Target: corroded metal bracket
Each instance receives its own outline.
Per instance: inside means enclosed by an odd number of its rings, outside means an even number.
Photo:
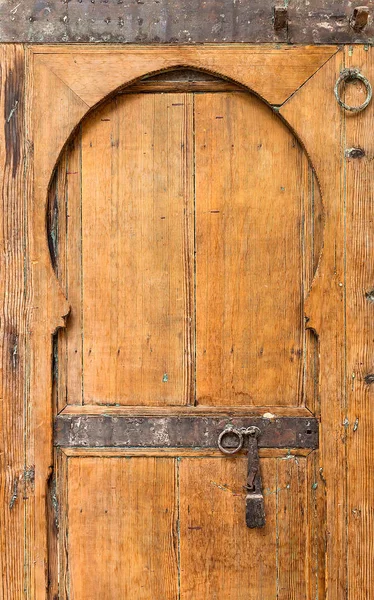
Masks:
[[[99,415],[65,414],[61,413],[55,420],[54,444],[61,447],[150,448],[206,448],[216,449],[219,435],[229,424],[236,429],[255,427],[261,429],[261,435],[258,439],[258,447],[263,448],[301,448],[314,449],[318,447],[318,419],[311,417],[280,417],[268,419],[261,417],[238,417],[182,416],[148,416],[136,417],[120,415]],[[225,446],[235,448],[237,444],[236,436],[226,436]],[[243,446],[247,445],[248,441],[244,439]]]
[[[246,491],[246,523],[249,528],[256,528],[265,526],[265,513],[258,448],[299,448],[314,449],[318,448],[318,435],[319,423],[317,419],[312,417],[281,417],[268,419],[259,417],[237,417],[181,416],[161,416],[133,417],[121,415],[69,415],[59,414],[55,421],[54,444],[61,447],[90,448],[166,448],[217,449],[217,444],[221,452],[232,456],[245,447],[248,451],[248,460],[247,481],[244,487]]]

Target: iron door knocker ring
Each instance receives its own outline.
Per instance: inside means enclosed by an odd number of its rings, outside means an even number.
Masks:
[[[367,107],[370,102],[372,98],[372,87],[370,83],[367,78],[360,73],[359,69],[355,68],[349,68],[343,70],[340,75],[334,87],[334,93],[337,101],[340,106],[346,110],[352,112],[361,112]],[[343,82],[353,81],[354,80],[360,80],[364,85],[366,89],[367,95],[365,101],[361,105],[357,106],[351,106],[342,101],[339,94],[340,86]]]
[[[228,454],[234,454],[240,451],[243,445],[244,438],[241,430],[236,428],[232,425],[227,425],[225,429],[221,432],[218,438],[218,446],[221,452]],[[223,446],[222,444],[223,440],[226,435],[233,435],[237,436],[238,440],[238,445],[231,449]]]

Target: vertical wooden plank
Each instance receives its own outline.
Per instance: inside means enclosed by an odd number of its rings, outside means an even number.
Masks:
[[[324,65],[280,110],[281,114],[300,137],[310,157],[321,185],[325,214],[324,244],[321,263],[305,308],[309,328],[314,329],[319,338],[320,362],[319,382],[320,386],[321,418],[319,484],[324,487],[326,495],[326,593],[329,600],[338,600],[346,595],[347,551],[346,508],[346,469],[344,423],[346,412],[345,371],[344,272],[344,181],[342,175],[342,113],[333,96],[333,90],[342,65],[342,54],[339,53]]]
[[[305,153],[302,157],[302,179],[300,187],[303,197],[304,245],[303,249],[304,289],[304,302],[308,297],[313,281],[316,276],[323,246],[324,220],[324,214],[320,186],[313,168]],[[318,338],[313,330],[307,328],[305,332],[304,361],[303,392],[304,405],[315,415],[319,417],[320,409],[318,384],[319,374]]]
[[[68,495],[69,491],[68,468],[68,460],[66,455],[63,451],[58,450],[55,463],[56,467],[56,493],[57,509],[58,531],[58,550],[55,556],[50,556],[50,561],[58,565],[58,600],[68,600],[69,596],[69,585],[68,562],[69,557],[68,538]]]
[[[179,462],[180,517],[181,551],[181,598],[185,600],[227,598],[231,600],[259,600],[271,598],[309,600],[315,597],[308,595],[307,560],[306,546],[309,504],[310,499],[306,485],[307,471],[307,458],[289,456],[280,459],[272,458],[261,459],[261,463],[266,510],[266,526],[262,529],[248,530],[245,521],[245,493],[243,486],[246,474],[247,458],[220,458],[204,459],[182,458]],[[316,538],[310,550],[314,551]]]
[[[48,190],[48,184],[53,172],[56,150],[64,140],[66,122],[78,120],[87,107],[63,82],[54,76],[42,65],[38,64],[31,49],[28,53],[26,92],[27,109],[25,122],[28,148],[26,180],[27,186],[28,226],[26,251],[30,261],[30,268],[27,272],[27,292],[30,298],[31,312],[27,339],[29,356],[28,365],[27,410],[24,441],[26,452],[26,467],[33,476],[25,507],[26,523],[25,532],[26,536],[25,545],[26,558],[25,571],[27,595],[30,600],[36,600],[49,593],[48,567],[48,503],[47,494],[53,471],[52,421],[53,417],[52,390],[52,337],[57,328],[64,325],[64,316],[68,311],[68,306],[53,269],[47,241],[46,223]],[[56,126],[51,128],[51,112],[56,113]],[[48,146],[50,151],[44,152]]]
[[[25,114],[24,87],[25,57],[22,45],[0,45],[1,82],[0,87],[0,107],[3,123],[0,133],[1,222],[0,231],[1,312],[0,319],[1,358],[0,447],[0,570],[1,574],[0,595],[1,600],[24,598],[24,551],[25,537],[24,504],[28,489],[27,471],[25,467],[24,438],[26,366],[25,336],[27,332],[28,309],[24,275],[27,258],[24,253],[25,241],[25,212],[24,197],[25,139],[24,118]]]
[[[84,403],[172,405],[185,404],[190,401],[193,379],[192,361],[193,357],[193,289],[192,280],[193,248],[192,191],[193,179],[192,156],[192,98],[185,94],[147,94],[119,97],[83,125],[82,157],[83,313],[84,359]]]
[[[373,138],[374,122],[374,105],[372,101],[364,112],[356,114],[345,114],[345,146],[346,218],[346,275],[347,279],[346,296],[347,364],[346,378],[348,403],[345,423],[347,435],[347,482],[348,598],[352,600],[365,600],[373,594],[374,564],[374,440],[373,384],[374,380],[374,291],[374,203],[374,142]],[[347,67],[357,67],[374,85],[374,53],[370,47],[345,48],[345,63]],[[345,102],[354,105],[361,104],[367,95],[363,85],[350,83],[346,87]],[[361,154],[352,152],[354,148],[363,150]]]
[[[304,348],[304,324],[303,307],[304,285],[302,254],[305,247],[303,215],[303,196],[308,194],[308,181],[303,175],[304,166],[303,151],[290,131],[266,105],[249,93],[199,94],[196,99],[196,231],[197,345],[197,399],[200,404],[237,405],[298,405],[302,403],[302,368]],[[310,239],[306,251],[310,252]]]
[[[81,160],[81,130],[80,128],[69,146],[67,162],[67,192],[66,196],[67,210],[67,228],[66,232],[67,258],[67,283],[66,294],[71,307],[67,322],[67,330],[61,333],[67,337],[66,360],[66,385],[67,403],[83,404],[83,372],[82,308],[82,274],[81,270],[82,250],[82,206],[81,197],[82,183]]]
[[[307,531],[308,495],[306,487],[306,460],[298,457],[285,457],[277,460],[277,538],[279,542],[277,568],[277,599],[282,600],[312,600],[308,595],[306,576],[306,570],[307,556],[306,547]]]
[[[67,191],[67,164],[68,156],[67,149],[64,149],[57,166],[49,193],[49,207],[48,214],[50,225],[48,229],[51,258],[56,275],[65,294],[67,289],[67,247],[66,243],[67,221],[67,207],[66,203]],[[53,358],[54,364],[54,375],[57,381],[54,381],[56,396],[55,403],[58,413],[66,404],[66,381],[68,372],[65,367],[67,350],[67,342],[65,330],[61,330],[54,338]]]
[[[57,384],[57,412],[63,410],[67,403],[82,404],[82,325],[81,250],[82,246],[81,225],[81,128],[64,150],[58,162],[55,173],[50,185],[49,192],[48,223],[48,237],[53,267],[63,290],[70,303],[70,312],[67,319],[67,329],[60,330],[55,338],[54,357],[56,374],[58,378]]]
[[[277,593],[276,547],[278,542],[276,533],[277,503],[276,459],[261,459],[267,521],[265,528],[248,530],[245,520],[245,493],[243,486],[246,480],[247,458],[226,458],[182,458],[179,462],[180,528],[180,555],[181,599],[188,600],[226,598],[230,600],[259,600],[263,598],[275,598]]]
[[[307,456],[306,482],[307,506],[307,531],[305,556],[306,562],[307,592],[307,598],[311,600],[319,600],[325,598],[325,581],[326,577],[325,568],[325,550],[326,538],[324,525],[326,518],[326,499],[324,489],[320,482],[319,469],[319,452],[315,451]]]
[[[174,458],[104,458],[74,458],[68,460],[68,553],[69,571],[68,596],[70,600],[106,600],[135,597],[139,600],[154,598],[166,600],[178,600],[178,563],[176,513],[176,488]]]

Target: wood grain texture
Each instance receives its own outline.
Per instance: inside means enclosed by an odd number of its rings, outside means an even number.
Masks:
[[[60,585],[60,597],[92,600],[96,598],[111,599],[114,593],[125,596],[136,589],[139,598],[205,599],[220,597],[223,593],[231,600],[270,598],[278,594],[279,598],[312,599],[319,597],[316,593],[308,595],[308,586],[313,575],[309,570],[305,548],[308,522],[318,527],[317,517],[306,485],[309,457],[266,458],[261,461],[268,525],[262,530],[247,530],[244,517],[245,493],[242,486],[246,473],[246,458],[169,458],[135,457],[131,458],[79,457],[65,458],[61,455],[60,501],[64,499],[69,509],[60,513],[61,561],[68,559],[67,575]],[[309,550],[315,557],[317,538]]]
[[[295,407],[279,406],[271,405],[271,413],[268,406],[237,406],[233,407],[217,406],[173,406],[172,414],[181,416],[202,415],[222,415],[231,417],[238,416],[263,416],[270,419],[282,416],[290,416],[311,417],[311,411],[303,406]],[[63,415],[77,415],[142,416],[164,416],[170,414],[170,408],[166,406],[116,406],[94,405],[84,405],[72,404],[66,406],[60,414]]]
[[[315,264],[314,253],[318,256],[321,246],[315,250],[311,220],[304,217],[304,202],[308,206],[311,202],[308,185],[308,162],[300,145],[280,120],[260,101],[252,95],[235,93],[231,94],[198,94],[195,101],[196,160],[196,334],[197,352],[196,396],[199,404],[256,405],[297,405],[303,402],[303,379],[305,350],[303,298],[308,292],[312,274],[306,277],[304,262]]]
[[[48,192],[48,238],[52,264],[62,289],[68,298],[71,307],[68,319],[69,334],[63,329],[59,330],[55,340],[55,369],[58,373],[57,392],[57,411],[60,412],[66,405],[68,400],[67,396],[68,390],[74,390],[75,403],[82,403],[83,399],[82,360],[83,345],[82,340],[82,298],[81,271],[79,267],[81,263],[82,239],[82,213],[81,190],[82,186],[81,151],[81,129],[65,149],[56,167]]]
[[[210,449],[188,448],[190,449],[176,448],[133,448],[129,449],[119,448],[66,448],[60,449],[62,453],[67,456],[118,457],[130,456],[177,457],[222,457],[222,452],[218,449]],[[260,458],[276,458],[280,457],[284,458],[296,456],[309,456],[313,450],[302,448],[285,448],[281,449],[277,448],[258,448]],[[245,456],[247,450],[243,450],[237,456]]]
[[[192,397],[193,355],[192,266],[193,262],[192,195],[192,98],[184,95],[148,95],[119,98],[96,114],[82,129],[82,142],[79,133],[66,159],[64,154],[57,168],[58,181],[65,175],[65,186],[59,184],[58,203],[59,226],[48,235],[58,238],[56,265],[57,274],[72,306],[67,332],[61,331],[59,338],[59,362],[61,375],[59,388],[60,410],[64,405],[64,398],[70,403],[138,404],[187,404]]]
[[[59,215],[49,234],[57,274],[72,306],[66,330],[59,333],[59,411],[68,404],[166,405],[193,404],[227,406],[298,406],[315,404],[318,361],[316,341],[304,333],[303,299],[308,293],[317,266],[323,239],[322,214],[317,181],[304,151],[276,115],[252,94],[231,92],[227,94],[132,94],[117,98],[83,124],[70,150],[60,158],[50,192],[50,223]],[[195,312],[197,319],[195,367]]]
[[[17,45],[0,46],[1,73],[0,94],[0,109],[3,121],[0,131],[0,179],[1,183],[0,238],[1,305],[0,324],[1,377],[0,406],[0,569],[1,575],[0,598],[19,600],[24,597],[24,555],[25,533],[24,506],[30,485],[25,466],[24,439],[25,401],[25,390],[27,373],[26,340],[29,305],[26,292],[24,275],[27,259],[24,255],[25,239],[24,172],[25,164],[24,94],[25,80],[25,64],[24,49]]]
[[[370,378],[372,367],[370,356],[371,317],[370,202],[364,202],[371,194],[371,149],[372,107],[354,119],[343,114],[334,101],[333,87],[343,63],[341,54],[329,60],[281,109],[281,113],[299,135],[311,157],[321,184],[326,216],[325,241],[323,257],[306,309],[310,327],[316,331],[321,361],[319,380],[322,423],[321,457],[309,463],[307,478],[303,475],[297,488],[301,494],[304,484],[313,509],[305,521],[300,517],[305,538],[313,546],[303,564],[311,575],[306,578],[306,593],[295,566],[295,589],[308,598],[348,599],[365,598],[371,593],[372,503]],[[7,315],[17,315],[11,323],[19,323],[16,340],[4,332],[3,376],[5,380],[3,398],[10,399],[2,403],[2,419],[8,433],[17,419],[16,436],[21,423],[22,335],[28,334],[27,362],[29,402],[26,406],[25,460],[15,436],[4,435],[6,475],[1,488],[5,509],[2,525],[11,532],[12,544],[5,546],[2,532],[2,551],[7,559],[0,567],[5,571],[1,592],[4,598],[22,598],[26,588],[29,599],[36,600],[46,595],[48,588],[47,494],[53,460],[51,428],[52,420],[51,336],[67,309],[53,273],[45,235],[45,210],[48,183],[57,158],[65,141],[89,107],[43,65],[34,65],[32,51],[26,86],[27,98],[26,126],[28,139],[25,187],[30,217],[28,224],[29,240],[23,238],[22,186],[19,171],[12,180],[14,166],[22,157],[12,140],[3,164],[3,259],[11,283],[2,305]],[[22,136],[22,123],[13,120],[22,106],[14,100],[3,114],[12,138]],[[359,64],[372,80],[371,52],[355,49],[351,58],[347,50],[346,61]],[[6,71],[24,70],[14,62],[14,56],[22,57],[22,49],[4,45],[1,50]],[[344,161],[344,154],[349,144],[362,146],[366,154],[359,162]],[[13,491],[14,480],[21,478],[25,492],[24,513]],[[293,578],[286,565],[282,594]],[[292,499],[286,507],[290,519],[289,506],[300,512],[299,500]],[[99,49],[75,47],[74,52],[93,54]],[[296,557],[300,552],[299,529],[294,533]],[[24,265],[23,248],[33,267],[20,272]],[[290,546],[284,545],[281,556],[292,558]],[[282,475],[288,482],[292,473],[286,470]],[[13,371],[13,356],[21,361]],[[59,52],[68,54],[72,50],[64,46]],[[349,347],[344,347],[345,325]],[[52,53],[54,49],[46,48],[37,52]],[[358,88],[352,97],[362,97]],[[24,548],[28,562],[23,565]],[[321,558],[315,559],[316,547]],[[4,132],[1,146],[4,153]]]
[[[251,89],[271,104],[281,104],[325,63],[337,50],[333,47],[322,47],[305,46],[300,48],[267,46],[222,45],[218,54],[213,44],[198,47],[184,46],[160,48],[153,46],[128,46],[124,48],[101,48],[89,46],[66,47],[65,51],[58,47],[56,52],[51,48],[47,54],[43,48],[38,47],[34,50],[38,63],[43,64],[72,90],[80,98],[88,105],[92,106],[117,89],[145,75],[182,66],[200,69],[230,79]]]
[[[362,114],[352,116],[347,114],[345,118],[345,150],[352,148],[361,148],[364,154],[362,158],[345,158],[346,214],[346,334],[347,357],[346,376],[347,401],[346,424],[347,472],[347,516],[348,554],[348,600],[370,598],[373,592],[373,579],[374,493],[373,488],[374,472],[373,461],[374,451],[373,430],[374,424],[372,375],[374,371],[373,346],[374,322],[373,304],[374,264],[373,254],[374,146],[373,140],[374,106],[372,102]],[[345,67],[358,67],[373,84],[374,66],[374,55],[372,49],[354,48],[353,52],[345,51]],[[366,95],[365,89],[353,83],[346,86],[345,102],[355,105],[362,103]]]
[[[64,128],[59,126],[68,116],[76,115],[76,109],[83,104],[69,92],[65,95],[65,86],[56,78],[53,87],[44,86],[49,78],[48,70],[34,68],[33,58],[28,52],[26,99],[27,104],[26,121],[27,146],[29,150],[26,177],[28,217],[27,221],[28,237],[27,255],[31,264],[26,276],[31,306],[31,315],[28,333],[28,388],[27,419],[25,427],[26,464],[33,468],[33,485],[25,511],[26,517],[25,569],[27,592],[33,600],[48,590],[48,559],[47,502],[48,486],[53,470],[52,433],[49,426],[52,418],[52,336],[56,329],[64,325],[64,318],[69,309],[52,267],[46,236],[46,218],[47,186],[52,174],[46,150],[49,138],[60,144]],[[52,130],[44,106],[52,106],[55,101],[59,107],[56,127]]]
[[[343,58],[341,52],[333,58],[281,108],[280,113],[299,135],[308,152],[319,179],[321,187],[326,219],[322,260],[305,308],[308,324],[318,335],[320,358],[320,377],[319,381],[322,422],[320,448],[321,456],[319,484],[326,487],[327,502],[326,513],[326,593],[328,598],[338,598],[345,594],[347,569],[346,488],[344,419],[346,415],[345,370],[345,334],[344,301],[345,267],[344,229],[345,223],[344,177],[341,168],[343,153],[343,115],[333,96],[333,89],[341,68]]]
[[[242,482],[245,481],[247,464],[245,459],[220,458],[199,460],[183,457],[179,462],[181,597],[185,600],[200,598],[207,600],[224,597],[233,600],[272,598],[310,600],[318,596],[308,594],[309,574],[306,567],[305,544],[308,514],[310,509],[305,482],[306,464],[305,459],[261,459],[266,516],[266,524],[264,529],[250,530],[246,527],[244,515],[245,495]]]
[[[67,517],[69,600],[111,600],[115,597],[128,598],[135,594],[138,600],[148,600],[153,597],[168,600],[177,600],[178,573],[176,491],[175,460],[166,458],[130,458],[124,459],[70,458],[68,469],[68,513]]]

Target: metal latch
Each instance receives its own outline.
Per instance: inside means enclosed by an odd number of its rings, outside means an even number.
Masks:
[[[264,527],[266,521],[265,516],[264,499],[262,491],[262,485],[258,449],[258,438],[262,432],[257,426],[252,426],[245,428],[236,428],[229,423],[220,434],[218,438],[218,446],[222,453],[233,455],[237,453],[242,449],[244,441],[244,437],[248,437],[248,456],[247,481],[244,488],[247,492],[246,499],[246,523],[249,528],[259,528]],[[236,445],[232,445],[232,438],[236,438]],[[230,446],[224,444],[230,440]]]

